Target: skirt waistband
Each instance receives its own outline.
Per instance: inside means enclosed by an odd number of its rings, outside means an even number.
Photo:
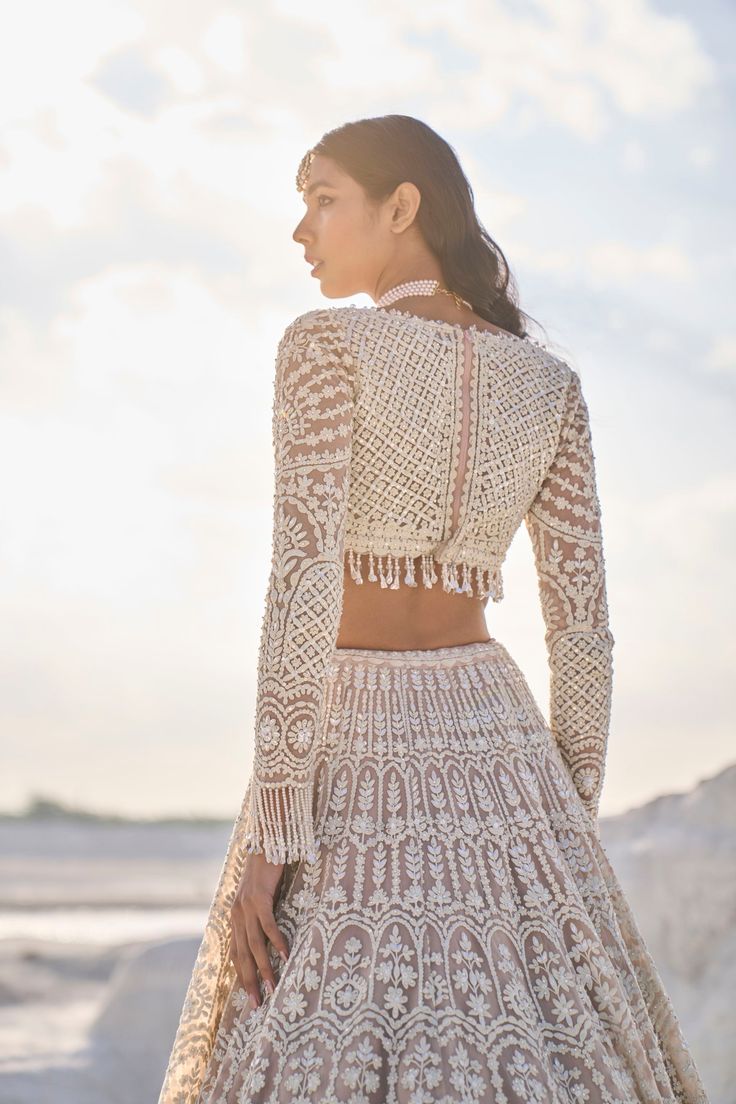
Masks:
[[[402,666],[421,667],[437,665],[446,665],[455,661],[464,662],[491,655],[507,657],[505,646],[493,637],[489,640],[429,649],[410,649],[406,650],[336,647],[333,651],[333,661],[338,663],[343,660],[355,662],[394,666]]]

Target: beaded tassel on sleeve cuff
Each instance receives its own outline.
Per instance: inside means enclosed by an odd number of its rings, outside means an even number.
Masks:
[[[266,784],[253,779],[251,790],[251,806],[250,827],[244,835],[245,851],[249,853],[263,853],[268,862],[276,864],[290,863],[302,860],[312,863],[317,860],[321,843],[313,834],[312,807],[313,788],[311,780],[300,785]]]

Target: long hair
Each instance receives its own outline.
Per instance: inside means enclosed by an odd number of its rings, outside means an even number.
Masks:
[[[447,288],[469,302],[480,317],[522,338],[527,337],[526,320],[536,321],[519,308],[516,285],[502,250],[486,231],[476,215],[472,189],[451,146],[424,122],[410,116],[394,114],[348,122],[326,133],[303,157],[297,173],[297,189],[303,192],[314,154],[329,157],[362,186],[369,199],[376,203],[384,201],[402,181],[414,183],[422,196],[415,220],[427,245],[439,262]]]

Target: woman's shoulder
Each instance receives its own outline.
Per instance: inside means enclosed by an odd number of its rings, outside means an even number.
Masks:
[[[314,308],[299,315],[287,326],[286,333],[305,332],[317,338],[321,333],[332,340],[341,339],[350,347],[356,338],[363,339],[367,331],[376,330],[396,332],[406,330],[414,334],[420,333],[428,340],[436,336],[444,345],[455,339],[463,327],[455,323],[427,318],[398,310],[353,305]],[[573,384],[577,374],[566,359],[551,347],[530,337],[523,337],[501,330],[491,330],[473,326],[468,328],[473,331],[476,340],[486,343],[495,353],[510,357],[518,364],[527,361],[540,367],[545,366],[558,377],[563,377],[568,385]]]
[[[314,308],[298,315],[286,326],[281,339],[282,343],[313,341],[334,347],[340,343],[347,353],[355,354],[364,344],[366,335],[399,323],[396,315],[375,308],[350,305]]]
[[[353,308],[346,306],[344,307],[326,307],[314,308],[295,317],[287,326],[285,332],[300,330],[317,330],[321,329],[332,330],[339,329],[345,325]]]

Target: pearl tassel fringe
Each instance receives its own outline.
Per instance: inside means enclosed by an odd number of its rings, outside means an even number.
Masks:
[[[440,563],[442,587],[445,591],[483,598],[490,595],[495,602],[503,599],[503,585],[500,567],[485,568],[461,562]],[[391,553],[377,555],[372,551],[361,553],[349,548],[346,552],[351,577],[358,584],[363,584],[362,557],[367,556],[368,570],[367,580],[371,582],[380,582],[382,588],[399,589],[401,577],[400,563],[402,556]],[[439,581],[433,554],[421,554],[421,577],[423,585],[428,588]],[[414,558],[405,553],[403,584],[417,587]],[[470,578],[475,570],[475,588]]]

